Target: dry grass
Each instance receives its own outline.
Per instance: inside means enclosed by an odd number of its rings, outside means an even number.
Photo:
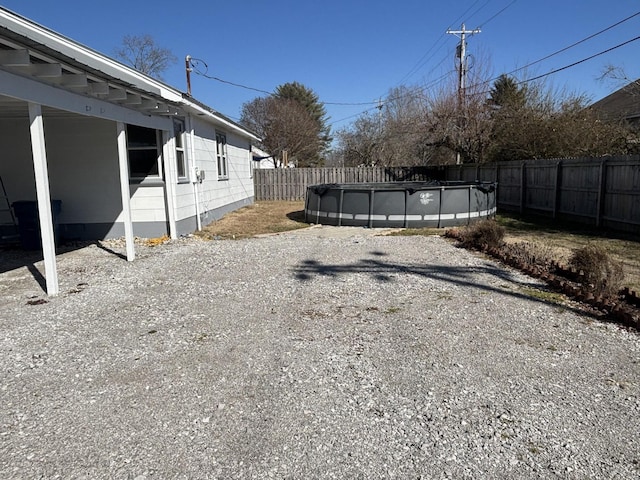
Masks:
[[[302,228],[310,226],[304,220],[304,202],[258,202],[252,205],[239,209],[224,216],[220,219],[203,228],[197,235],[209,239],[237,239],[248,238],[262,234],[277,233]]]
[[[568,264],[574,252],[588,245],[594,245],[604,248],[612,257],[616,261],[622,263],[624,275],[623,285],[627,286],[633,290],[640,291],[640,243],[637,236],[623,235],[625,234],[616,235],[611,232],[594,231],[584,226],[559,222],[555,223],[536,219],[521,220],[516,217],[502,215],[498,217],[498,221],[506,228],[505,242],[510,243],[525,241],[543,247],[553,255],[554,259],[564,264]]]

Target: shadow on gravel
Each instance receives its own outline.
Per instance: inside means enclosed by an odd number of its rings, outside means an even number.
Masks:
[[[102,250],[115,256],[123,260],[127,260],[127,256],[124,254],[115,251],[103,245],[99,242],[95,242],[95,245]]]
[[[553,303],[509,288],[509,284],[530,288],[535,285],[533,279],[529,282],[520,281],[508,271],[488,263],[481,266],[467,267],[463,266],[417,265],[405,265],[383,261],[376,259],[362,259],[353,263],[340,265],[324,264],[316,260],[304,260],[292,270],[295,278],[303,282],[310,281],[316,276],[338,277],[342,275],[355,274],[369,274],[375,281],[382,282],[406,281],[400,276],[415,275],[434,279],[465,287],[476,288],[488,292],[494,292],[545,304]],[[479,274],[489,275],[508,284],[496,285],[476,282],[475,276]],[[591,313],[562,303],[561,307],[585,315],[591,315]],[[379,256],[379,252],[371,252]]]
[[[0,275],[10,271],[22,268],[26,268],[44,292],[46,292],[46,279],[40,270],[45,268],[40,269],[35,265],[43,261],[43,255],[41,250],[25,250],[16,245],[11,245],[0,248]],[[95,245],[99,248],[119,258],[126,260],[126,256],[111,249],[103,245],[98,241],[79,241],[75,242],[68,242],[56,247],[56,256],[84,248],[90,245]]]

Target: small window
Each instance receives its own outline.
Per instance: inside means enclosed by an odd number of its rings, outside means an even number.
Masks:
[[[218,169],[218,179],[228,179],[228,169],[227,148],[226,135],[217,132],[216,137],[217,165]]]
[[[158,148],[157,130],[133,125],[127,125],[127,144],[129,164],[129,170],[130,178],[135,180],[154,179],[160,179],[160,156]]]
[[[174,133],[176,153],[176,164],[178,177],[179,181],[183,182],[187,180],[187,167],[185,151],[185,128],[184,121],[178,119],[174,119]]]

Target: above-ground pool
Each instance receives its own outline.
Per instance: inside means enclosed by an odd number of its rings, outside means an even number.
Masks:
[[[443,227],[463,225],[493,216],[496,211],[496,183],[488,182],[434,182],[423,182],[366,183],[314,185],[307,187],[305,203],[305,222],[339,226],[396,227]]]

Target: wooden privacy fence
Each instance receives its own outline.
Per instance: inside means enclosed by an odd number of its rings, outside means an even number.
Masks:
[[[540,214],[554,218],[564,218],[603,227],[640,233],[640,156],[536,160],[482,164],[453,165],[442,167],[371,167],[270,169],[254,170],[255,200],[304,200],[307,186],[315,184],[442,180],[469,181],[489,181],[498,183],[497,205],[499,210],[526,213]]]
[[[422,167],[338,167],[334,168],[294,168],[260,169],[254,170],[254,180],[255,200],[260,201],[285,200],[293,201],[298,200],[304,200],[307,186],[319,184],[342,183],[360,183],[406,181],[425,181],[435,178],[442,178],[445,171],[434,168]]]
[[[568,159],[534,160],[514,162],[503,162],[496,164],[451,166],[446,169],[446,180],[469,180],[498,181],[497,203],[499,210],[526,213],[540,214],[554,218],[561,218],[619,230],[640,232],[640,156]]]

